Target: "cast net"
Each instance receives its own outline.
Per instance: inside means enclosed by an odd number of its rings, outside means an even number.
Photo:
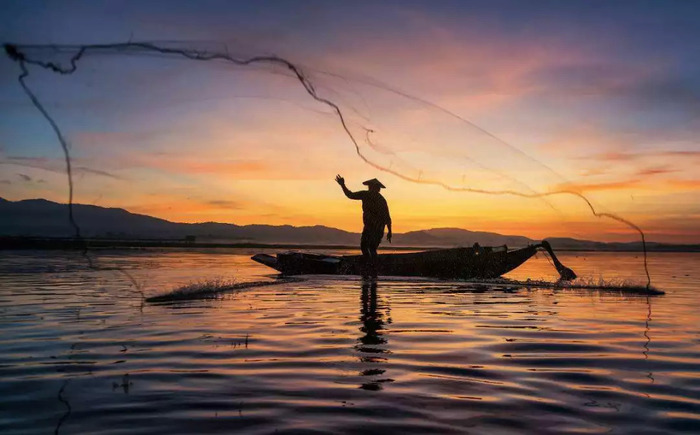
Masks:
[[[470,227],[468,217],[479,213],[496,214],[516,225],[522,218],[552,222],[552,236],[576,237],[589,228],[640,241],[645,252],[640,265],[649,286],[644,233],[635,223],[604,207],[601,201],[566,180],[558,171],[483,128],[429,100],[350,70],[339,71],[305,65],[272,54],[248,52],[219,44],[156,42],[130,42],[93,45],[4,45],[8,56],[19,64],[19,82],[32,104],[17,105],[13,117],[33,110],[37,115],[32,122],[17,126],[17,130],[32,129],[40,140],[59,142],[52,154],[35,155],[29,143],[24,163],[48,170],[44,190],[64,191],[68,174],[68,202],[99,203],[108,197],[114,203],[125,203],[136,187],[155,210],[192,199],[230,211],[230,222],[242,215],[261,215],[254,201],[246,202],[261,185],[270,202],[281,203],[281,212],[308,218],[314,200],[302,196],[284,203],[290,189],[304,189],[304,183],[322,179],[331,182],[334,173],[349,170],[383,173],[399,195],[414,195],[424,204],[437,190],[456,192],[449,200],[454,214],[465,213],[464,227]],[[239,191],[233,191],[219,181],[234,175]],[[428,203],[424,215],[443,213],[439,204]],[[69,217],[75,235],[82,238],[80,223]],[[196,213],[190,201],[182,213]],[[252,183],[264,171],[266,180]]]

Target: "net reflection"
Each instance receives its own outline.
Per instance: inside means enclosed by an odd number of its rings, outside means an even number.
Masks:
[[[386,371],[384,364],[388,361],[388,356],[391,352],[388,348],[388,341],[385,335],[385,315],[384,310],[388,311],[388,306],[378,304],[377,289],[377,282],[373,280],[364,280],[362,283],[360,317],[361,324],[360,329],[362,333],[355,348],[358,352],[360,361],[368,366],[360,372],[360,376],[369,378],[361,384],[359,388],[374,391],[382,390],[382,383],[393,382],[393,379],[383,377]]]

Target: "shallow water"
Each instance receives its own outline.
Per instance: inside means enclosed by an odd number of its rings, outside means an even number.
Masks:
[[[312,278],[304,282],[248,289],[214,299],[143,305],[140,292],[119,271],[89,271],[80,255],[52,252],[3,252],[0,258],[0,433],[138,433],[315,431],[319,432],[592,433],[667,433],[700,431],[700,254],[652,254],[649,263],[655,285],[668,293],[662,297],[648,297],[609,292],[517,288],[507,290],[457,282],[381,279],[374,284],[356,279]],[[214,250],[193,252],[148,250],[92,252],[102,267],[118,266],[129,272],[149,297],[195,280],[216,277],[253,281],[273,278],[268,269],[251,261],[247,250]],[[638,254],[562,253],[562,262],[586,278],[644,282]],[[556,273],[542,256],[508,275],[514,279],[555,279]]]

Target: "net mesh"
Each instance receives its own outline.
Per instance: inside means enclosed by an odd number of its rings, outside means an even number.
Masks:
[[[60,152],[46,158],[62,158],[63,168],[68,174],[69,205],[79,189],[82,198],[118,195],[128,183],[152,184],[182,195],[207,194],[211,201],[224,201],[228,194],[214,184],[192,193],[192,176],[205,185],[212,172],[236,170],[255,172],[255,162],[293,162],[296,169],[279,177],[310,177],[325,170],[322,157],[348,159],[352,153],[356,161],[408,183],[431,185],[450,191],[495,196],[506,212],[517,214],[520,207],[541,207],[557,215],[562,223],[578,220],[584,212],[594,219],[637,233],[644,249],[644,269],[649,287],[651,281],[647,268],[644,232],[636,224],[602,207],[551,168],[483,128],[434,103],[368,77],[303,66],[276,55],[248,53],[241,49],[211,44],[171,42],[130,42],[114,44],[84,45],[5,45],[6,54],[20,65],[19,82],[60,143]],[[148,167],[178,169],[178,165],[188,165],[188,176],[175,178],[167,174],[144,170]],[[232,138],[230,144],[217,143],[212,132],[226,131]],[[197,154],[183,154],[185,144],[197,143]],[[245,153],[245,161],[227,165],[222,162]],[[77,238],[83,235],[71,212],[70,220]],[[309,147],[321,137],[329,138],[323,146]],[[99,162],[99,167],[84,166],[84,161]],[[83,185],[80,181],[89,176],[91,181]],[[148,153],[132,152],[147,147]],[[307,158],[314,153],[322,158]]]

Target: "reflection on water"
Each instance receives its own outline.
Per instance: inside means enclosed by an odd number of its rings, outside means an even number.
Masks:
[[[279,431],[442,433],[539,433],[594,432],[690,433],[700,431],[700,299],[697,254],[654,254],[650,264],[657,285],[668,292],[664,297],[651,297],[573,290],[500,288],[456,282],[390,279],[368,280],[324,277],[224,294],[220,298],[144,305],[129,281],[116,272],[90,270],[70,253],[16,252],[0,257],[0,417],[1,433],[234,432],[269,433]],[[99,252],[101,264],[126,268],[150,296],[193,281],[217,277],[247,281],[273,280],[268,270],[248,260],[249,251],[196,251]],[[634,254],[564,253],[562,261],[584,276],[627,279],[638,262]],[[551,268],[543,258],[513,272],[511,279],[550,279]]]
[[[64,395],[64,391],[66,387],[69,383],[71,379],[66,379],[59,390],[58,395],[58,400],[64,404],[66,408],[66,412],[60,418],[57,423],[54,433],[58,433],[63,422],[68,418],[72,411],[72,409],[69,402],[65,399]]]
[[[360,355],[359,360],[367,364],[368,368],[361,371],[359,375],[368,377],[367,381],[361,384],[360,388],[367,390],[381,390],[383,382],[393,382],[393,379],[383,377],[386,371],[383,367],[390,353],[388,349],[387,340],[384,336],[383,326],[384,322],[384,315],[382,311],[385,307],[378,307],[377,300],[377,282],[373,280],[366,280],[362,282],[360,319],[361,323],[360,331],[364,334],[358,339],[359,343],[356,347]]]
[[[649,357],[650,345],[651,341],[650,330],[650,324],[652,317],[652,305],[650,296],[646,296],[647,310],[647,316],[645,320],[644,335],[646,340],[643,346],[644,350],[643,351],[644,358],[646,361]],[[653,373],[649,372],[647,376],[653,384],[654,380]]]

